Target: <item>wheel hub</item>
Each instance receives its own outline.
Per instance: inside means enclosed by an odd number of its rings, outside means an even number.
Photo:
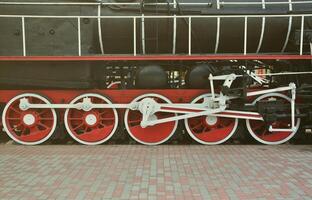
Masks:
[[[34,125],[35,121],[36,121],[36,117],[32,114],[28,113],[30,114],[25,114],[23,117],[23,123],[28,126],[30,126]]]
[[[98,121],[96,115],[94,114],[87,114],[85,117],[85,123],[90,126],[94,126]]]
[[[205,119],[206,124],[210,126],[215,126],[217,124],[218,120],[219,119],[215,116],[207,116]]]

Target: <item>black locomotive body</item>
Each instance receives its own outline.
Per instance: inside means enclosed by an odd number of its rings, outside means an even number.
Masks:
[[[296,119],[302,118],[303,124],[309,127],[311,105],[307,102],[311,95],[310,79],[312,46],[312,4],[308,1],[264,0],[250,0],[246,1],[228,0],[129,0],[123,1],[117,0],[61,1],[46,1],[17,0],[13,2],[0,2],[0,77],[0,87],[4,95],[9,91],[20,91],[25,92],[42,91],[54,101],[67,103],[73,96],[72,91],[96,91],[113,99],[120,103],[125,103],[120,96],[129,94],[131,98],[138,94],[170,91],[172,97],[171,101],[185,103],[189,99],[182,94],[200,94],[204,91],[213,92],[214,88],[222,95],[237,99],[230,102],[229,109],[242,109],[243,115],[248,115],[244,112],[259,112],[264,123],[264,130],[274,127],[274,123],[294,115]],[[289,114],[290,110],[277,107],[278,101],[267,103],[268,96],[259,99],[265,108],[261,109],[255,105],[250,108],[244,104],[256,98],[248,98],[248,92],[289,86],[282,94],[290,97],[289,91],[292,87],[291,82],[297,86],[297,97],[302,98],[297,105],[298,112]],[[93,126],[89,124],[97,114],[88,114],[85,120],[88,127],[83,132],[89,133]],[[32,113],[27,113],[22,120],[25,124],[32,122]],[[207,115],[205,123],[209,127],[216,119]],[[277,95],[272,91],[273,98],[289,101],[285,96]],[[144,138],[136,140],[143,143],[159,144]],[[226,84],[231,74],[236,74],[232,84]],[[215,136],[213,144],[226,141]],[[281,143],[287,140],[274,138],[272,143]],[[107,94],[106,91],[121,91],[121,94]],[[203,144],[201,136],[191,136]],[[63,94],[56,91],[63,91],[64,99],[55,98]],[[167,101],[157,96],[161,103]],[[132,135],[129,126],[125,126],[128,131]],[[225,119],[225,127],[230,126]],[[67,131],[74,133],[66,125]],[[252,129],[253,125],[249,124],[247,128]],[[238,126],[236,120],[232,127]],[[1,99],[4,106],[8,103]],[[292,123],[293,130],[297,127]],[[258,81],[263,78],[266,82]],[[7,120],[4,114],[3,121]],[[186,128],[189,133],[191,128]]]

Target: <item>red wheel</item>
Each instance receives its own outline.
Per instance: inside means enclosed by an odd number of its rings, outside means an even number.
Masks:
[[[226,141],[234,134],[237,129],[238,125],[238,119],[220,117],[212,116],[202,116],[186,119],[185,120],[185,126],[188,133],[194,140],[202,144],[206,144],[211,145],[220,144]],[[194,99],[191,103],[203,103],[204,98],[211,97],[211,94],[204,94]]]
[[[149,145],[154,145],[161,144],[167,141],[174,133],[177,127],[178,123],[177,121],[173,121],[154,125],[155,126],[149,126],[145,128],[141,127],[140,123],[142,119],[142,115],[140,111],[135,111],[127,109],[125,113],[125,125],[128,132],[133,139],[142,144]],[[147,94],[140,96],[133,100],[132,103],[140,101],[145,98],[152,98],[159,103],[171,103],[171,101],[165,97],[157,94]],[[162,112],[158,112],[151,116],[151,119],[161,119],[171,117],[176,115],[171,113]]]
[[[44,142],[49,139],[55,130],[57,121],[56,113],[54,109],[28,109],[24,111],[20,109],[19,105],[22,98],[28,98],[29,103],[38,104],[51,104],[46,98],[36,94],[23,94],[15,97],[9,101],[4,109],[2,117],[3,125],[4,129],[10,138],[14,140],[15,142],[26,145],[33,145],[40,144]]]
[[[289,140],[294,136],[298,129],[300,125],[300,119],[298,118],[295,122],[296,126],[296,130],[295,131],[283,132],[270,132],[268,129],[268,125],[265,124],[265,122],[256,120],[246,120],[246,125],[249,132],[252,136],[255,139],[259,142],[265,144],[281,144]],[[290,103],[291,99],[285,95],[278,93],[273,93],[271,94],[266,94],[259,97],[251,104],[255,105],[258,101],[265,100],[275,101],[278,100],[283,100],[284,104],[288,103],[290,109]],[[280,120],[275,122],[271,124],[273,128],[283,129],[290,128],[291,128],[291,120],[290,118],[288,119]]]
[[[110,139],[113,135],[117,128],[118,122],[118,115],[116,109],[109,108],[105,108],[97,109],[99,108],[88,111],[73,109],[67,109],[65,113],[64,120],[66,129],[73,139],[82,144],[91,145],[95,145],[103,143]],[[96,94],[84,94],[79,96],[72,100],[70,104],[81,103],[85,97],[90,98],[92,103],[97,104],[113,104],[108,99],[100,95]]]

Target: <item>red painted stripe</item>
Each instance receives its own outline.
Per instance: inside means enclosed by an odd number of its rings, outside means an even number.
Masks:
[[[226,112],[221,112],[219,113],[214,113],[216,114],[232,116],[237,116],[252,117],[256,117],[260,118],[262,116],[259,114],[254,114],[240,113],[236,112],[238,113]],[[168,107],[161,107],[161,109],[176,111],[194,112],[200,112],[205,111],[204,109],[200,110],[184,108],[180,108]]]
[[[192,56],[184,55],[153,55],[145,56],[141,55],[137,56],[129,55],[126,56],[122,55],[116,56],[118,55],[96,56],[0,56],[0,61],[149,61],[147,60],[154,61],[172,61],[187,60],[191,61],[202,60],[250,60],[254,59],[265,60],[275,59],[286,60],[311,60],[312,56],[310,55],[255,55],[249,55],[231,54],[229,55],[190,55]]]
[[[220,113],[216,113],[219,114],[233,116],[238,116],[253,117],[260,117],[258,118],[263,117],[261,115],[257,114],[251,114],[237,113],[222,112]]]

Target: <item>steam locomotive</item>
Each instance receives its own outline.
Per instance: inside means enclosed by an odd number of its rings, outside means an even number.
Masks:
[[[246,129],[255,140],[264,144],[279,144],[287,142],[297,134],[304,138],[311,127],[312,106],[310,102],[311,97],[312,38],[312,1],[306,0],[195,0],[99,0],[79,1],[15,0],[14,2],[0,1],[0,87],[0,105],[2,116],[2,126],[5,133],[17,143],[28,145],[41,144],[52,138],[62,138],[68,135],[80,144],[93,145],[101,144],[115,137],[125,139],[125,132],[138,143],[149,145],[157,145],[181,137],[185,139],[185,133],[198,143],[211,145],[224,143],[234,138],[242,138],[247,137],[240,131]]]

